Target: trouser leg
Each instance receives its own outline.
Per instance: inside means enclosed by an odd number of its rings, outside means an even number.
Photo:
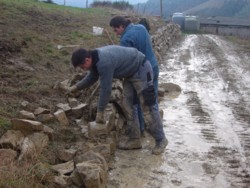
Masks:
[[[143,112],[140,106],[140,101],[137,95],[136,90],[135,93],[135,98],[136,96],[135,101],[134,107],[136,108],[134,108],[135,112],[134,110],[135,117],[139,123],[140,132],[142,133],[143,132],[145,128],[144,121]]]
[[[156,141],[158,141],[162,140],[165,136],[163,129],[163,127],[159,112],[157,109],[156,103],[155,105],[149,107],[144,105],[142,107],[144,113],[144,117],[145,123],[149,129],[150,134],[153,136]]]
[[[153,83],[156,96],[156,104],[157,110],[159,110],[158,103],[158,84],[159,70],[158,66],[157,66],[153,68]]]
[[[140,106],[140,104],[137,104],[137,109],[138,117],[140,128],[141,133],[144,132],[145,129],[145,125],[143,112]],[[138,100],[139,102],[139,99]]]
[[[137,96],[136,101],[136,107],[137,111],[135,111],[135,114],[139,115],[135,117],[138,117],[139,125],[140,125],[140,129],[141,133],[145,130],[145,124],[144,119],[143,112],[141,108],[139,99]],[[153,83],[156,96],[156,100],[155,101],[156,105],[156,109],[159,110],[158,103],[158,84],[159,70],[158,66],[155,66],[153,69]]]
[[[145,103],[145,99],[142,92],[150,86],[153,86],[153,75],[152,68],[149,62],[147,62],[149,61],[145,62],[143,66],[141,66],[136,74],[129,80],[134,83],[133,84],[133,85],[136,91],[140,101],[140,104],[142,108],[144,116],[144,120],[146,125],[149,129],[150,130],[150,134],[153,136],[156,141],[162,140],[165,136],[163,129],[163,127],[158,108],[157,104],[153,103],[155,104],[148,105]]]
[[[134,113],[138,110],[137,109],[135,104],[134,106],[135,92],[133,85],[129,81],[125,79],[123,85],[123,104],[125,112],[127,122],[127,126],[126,128],[127,132],[127,136],[132,139],[139,138],[140,138],[140,133],[139,122],[137,113]]]

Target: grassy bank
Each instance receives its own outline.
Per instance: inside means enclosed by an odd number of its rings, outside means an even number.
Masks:
[[[76,48],[67,48],[57,49],[58,45],[80,45],[81,47],[89,49],[109,44],[111,44],[106,32],[101,36],[94,36],[92,33],[92,27],[97,26],[110,29],[108,25],[111,15],[110,10],[91,8],[87,9],[68,7],[45,3],[38,2],[33,0],[0,0],[0,22],[1,26],[0,45],[1,50],[0,61],[1,61],[0,68],[0,136],[10,125],[9,120],[16,115],[16,113],[20,108],[20,103],[25,100],[34,104],[44,106],[50,107],[64,99],[61,93],[52,89],[55,83],[71,77],[73,71],[70,65],[70,58],[72,51]],[[109,31],[114,40],[115,36]]]

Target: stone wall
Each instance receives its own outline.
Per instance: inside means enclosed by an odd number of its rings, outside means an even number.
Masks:
[[[170,23],[158,29],[152,36],[152,42],[154,49],[154,51],[157,57],[159,63],[162,63],[162,58],[166,53],[167,51],[173,44],[181,35],[181,31],[179,25],[173,24],[174,23]]]

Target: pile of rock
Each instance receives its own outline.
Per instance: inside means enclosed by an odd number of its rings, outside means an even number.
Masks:
[[[31,110],[30,103],[22,102],[23,109],[18,114],[17,118],[12,119],[12,129],[7,131],[0,139],[0,166],[7,166],[11,163],[15,163],[23,161],[38,161],[39,156],[44,155],[49,158],[49,164],[38,165],[42,168],[47,168],[44,172],[44,182],[57,187],[73,187],[100,188],[105,187],[107,179],[109,167],[109,163],[116,150],[116,145],[119,141],[120,136],[124,130],[125,120],[120,102],[122,93],[122,84],[120,80],[113,81],[111,101],[105,111],[104,115],[106,122],[105,124],[99,124],[94,121],[86,121],[85,115],[89,114],[88,104],[82,103],[76,98],[68,98],[68,103],[61,103],[57,104],[54,111],[41,107]],[[165,89],[159,87],[159,97],[164,97]],[[54,174],[48,178],[48,174]],[[163,110],[160,115],[163,116]],[[49,147],[53,145],[57,147]]]
[[[82,103],[75,98],[68,98],[69,103],[64,103],[57,104],[54,111],[41,107],[31,111],[27,102],[23,102],[24,109],[18,113],[18,117],[11,120],[12,129],[7,131],[0,139],[0,149],[1,167],[24,161],[37,161],[39,157],[45,152],[50,153],[50,163],[42,166],[47,166],[46,174],[53,172],[53,178],[44,179],[44,181],[57,187],[81,187],[94,188],[105,187],[107,178],[107,174],[111,157],[115,152],[116,146],[120,132],[124,124],[125,119],[117,110],[118,103],[114,104],[110,102],[105,112],[105,116],[106,124],[97,124],[95,121],[87,122],[84,116],[88,111],[88,104]],[[115,82],[113,86],[112,100],[117,100],[120,96],[122,87],[121,83]],[[56,145],[56,148],[50,148],[50,145]]]
[[[160,63],[162,62],[162,58],[166,53],[167,51],[173,44],[181,35],[181,31],[179,25],[173,24],[174,23],[170,23],[158,29],[152,36],[152,42],[154,49],[154,51],[156,55],[159,62]]]

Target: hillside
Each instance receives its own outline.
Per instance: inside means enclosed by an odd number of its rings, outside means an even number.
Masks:
[[[44,3],[40,3],[29,0],[2,0],[0,3],[0,9],[1,13],[0,18],[1,29],[0,44],[0,62],[0,76],[1,80],[0,89],[0,135],[10,126],[9,120],[14,117],[20,108],[21,102],[25,100],[39,106],[50,107],[57,103],[65,100],[65,94],[53,89],[56,82],[64,80],[71,77],[74,72],[70,64],[70,60],[71,54],[74,48],[66,48],[58,49],[57,45],[79,45],[88,49],[101,46],[106,45],[111,43],[105,32],[102,36],[94,36],[92,33],[92,26],[100,26],[108,29],[108,22],[111,17],[109,10],[99,9],[88,9],[70,8]],[[114,38],[113,31],[110,35]]]
[[[191,9],[185,11],[184,13],[194,15],[199,15],[200,17],[217,16],[231,17],[238,18],[242,18],[247,19],[245,18],[250,18],[250,1],[246,0],[245,1],[227,0],[210,0],[197,6]]]
[[[0,22],[1,26],[0,45],[0,112],[0,137],[8,130],[11,129],[11,119],[18,117],[18,113],[22,108],[22,101],[28,101],[32,110],[41,107],[51,110],[53,113],[57,104],[68,102],[64,92],[53,88],[57,83],[71,78],[76,72],[71,66],[70,61],[71,55],[75,48],[64,48],[58,49],[58,45],[74,45],[78,44],[85,48],[89,49],[109,44],[111,43],[106,33],[100,36],[94,36],[92,32],[92,26],[99,26],[108,29],[113,40],[117,43],[117,40],[109,28],[108,23],[112,15],[109,10],[101,9],[90,9],[68,8],[61,6],[43,3],[39,3],[32,0],[0,0]],[[32,159],[28,161],[24,161],[16,163],[11,162],[7,167],[1,164],[4,162],[4,151],[9,151],[1,148],[1,160],[0,187],[59,187],[57,186],[47,185],[53,174],[47,172],[51,163],[55,163],[56,152],[60,149],[60,144],[65,147],[71,140],[75,138],[75,132],[66,131],[62,130],[62,132],[57,133],[58,137],[57,143],[50,143],[47,150],[39,156],[38,160]],[[53,124],[54,128],[58,127],[58,124]],[[8,154],[6,158],[12,158]],[[46,182],[42,181],[46,178]]]
[[[235,0],[188,0],[190,1],[182,0],[170,0],[168,1],[163,1],[163,15],[165,19],[169,19],[172,14],[176,12],[185,12],[186,14],[199,15],[200,17],[217,16],[231,17],[240,18],[246,18],[244,19],[250,18],[250,1],[248,0],[241,0],[243,1]],[[149,0],[144,4],[140,4],[136,6],[135,5],[135,10],[144,13],[152,15],[160,15],[160,1]]]
[[[185,14],[196,14],[194,13],[199,12],[203,10],[210,9],[218,9],[222,7],[225,2],[225,0],[210,0],[208,1],[203,3],[188,10],[184,11]]]
[[[163,14],[164,18],[168,18],[175,12],[182,12],[195,6],[202,3],[208,1],[206,0],[192,0],[187,2],[186,0],[170,0],[168,1],[162,1],[163,5]],[[160,1],[150,0],[149,0],[144,4],[140,4],[136,6],[135,5],[135,10],[141,12],[152,15],[160,15]]]

